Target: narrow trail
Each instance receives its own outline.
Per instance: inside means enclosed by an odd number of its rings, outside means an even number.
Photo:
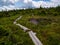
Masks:
[[[27,32],[34,43],[36,45],[43,45],[40,40],[36,37],[36,33],[35,33],[30,29],[16,22],[22,18],[22,16],[21,16],[15,20],[14,23],[14,24],[18,26],[24,30],[24,32]]]

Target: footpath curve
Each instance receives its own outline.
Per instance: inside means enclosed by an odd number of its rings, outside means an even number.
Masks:
[[[22,18],[22,16],[20,16],[20,17],[16,19],[13,23],[18,26],[24,30],[24,32],[27,32],[35,45],[43,45],[39,39],[37,38],[36,33],[35,33],[30,29],[16,22]]]

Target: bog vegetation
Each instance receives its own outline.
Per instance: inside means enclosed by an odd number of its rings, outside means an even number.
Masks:
[[[22,20],[16,21],[19,23],[29,28],[38,34],[35,35],[40,39],[43,44],[44,45],[60,45],[60,6],[53,8],[41,8],[41,7],[36,9],[32,9],[20,10],[6,11],[4,11],[0,12],[0,45],[34,45],[28,34],[25,32],[19,27],[13,24],[14,20],[20,16],[24,16],[20,19]],[[33,19],[37,21],[39,23],[35,24],[33,23],[29,20],[32,19]]]

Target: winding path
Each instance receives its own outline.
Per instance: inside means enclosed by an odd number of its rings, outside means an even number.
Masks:
[[[43,45],[40,40],[36,37],[36,33],[35,33],[30,29],[16,22],[18,21],[18,20],[22,18],[22,16],[21,16],[15,20],[14,23],[14,24],[18,26],[24,30],[24,32],[27,32],[34,43],[36,45]]]

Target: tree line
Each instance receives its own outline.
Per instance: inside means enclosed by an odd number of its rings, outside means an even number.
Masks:
[[[25,9],[19,10],[15,10],[5,11],[1,11],[0,13],[0,17],[9,17],[17,14],[22,15],[28,15],[26,14],[33,15],[45,15],[52,16],[50,15],[55,16],[60,15],[60,6],[54,8],[53,7],[51,8],[42,8],[42,7],[34,9],[29,9],[23,10]]]

